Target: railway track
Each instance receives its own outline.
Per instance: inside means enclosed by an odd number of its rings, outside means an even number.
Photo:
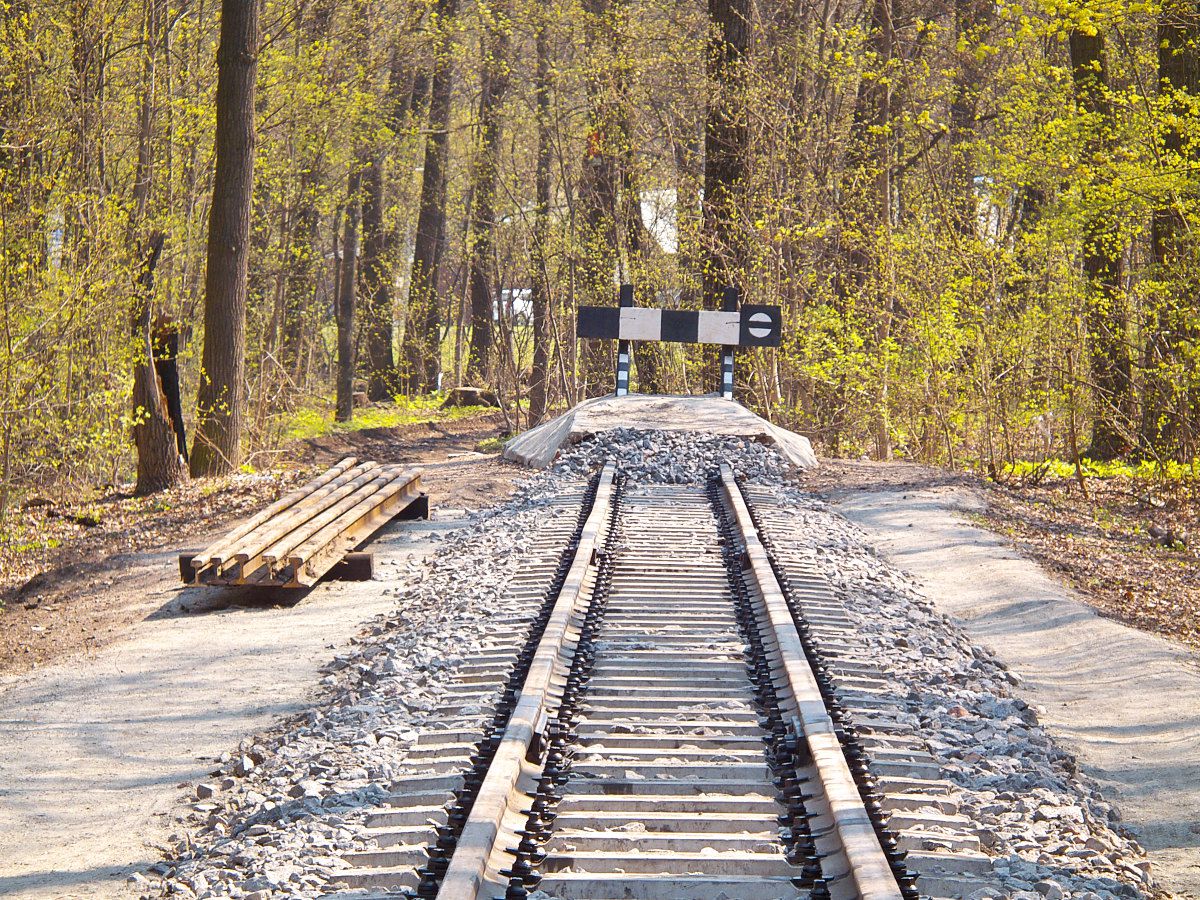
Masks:
[[[955,844],[952,799],[925,766],[920,744],[886,725],[890,701],[874,694],[870,665],[824,657],[816,645],[823,641],[836,655],[854,643],[832,600],[797,558],[776,548],[728,468],[704,486],[626,485],[610,465],[601,472],[569,537],[561,520],[553,537],[564,546],[555,563],[544,557],[533,574],[555,573],[538,609],[509,624],[528,630],[525,646],[497,647],[480,671],[504,678],[501,691],[489,695],[468,678],[463,697],[484,701],[484,737],[468,749],[461,734],[428,749],[438,768],[430,777],[398,786],[397,809],[375,817],[391,848],[358,855],[345,883],[457,900],[543,896],[592,900],[848,898],[908,900],[924,893],[961,897],[963,868],[941,865],[976,848]],[[438,827],[423,851],[412,842],[422,815]],[[919,857],[930,888],[909,869],[908,851]],[[921,833],[931,809],[943,820]]]

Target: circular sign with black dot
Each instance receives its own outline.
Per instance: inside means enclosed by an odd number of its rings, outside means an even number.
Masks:
[[[782,324],[780,306],[774,306],[745,304],[740,309],[740,346],[779,346],[781,342]]]

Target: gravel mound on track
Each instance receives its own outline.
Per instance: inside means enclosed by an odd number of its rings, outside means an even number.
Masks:
[[[772,446],[744,437],[702,435],[679,432],[647,431],[622,428],[605,433],[578,445],[562,455],[550,471],[555,474],[584,475],[612,459],[632,481],[678,484],[703,483],[721,463],[728,463],[738,475],[756,482],[774,482],[786,478],[792,467]]]
[[[773,538],[811,551],[856,618],[944,772],[963,792],[962,809],[978,826],[1006,896],[1029,899],[1140,897],[1149,880],[1141,848],[1120,833],[1114,809],[1037,724],[1036,713],[1015,696],[1020,681],[933,609],[910,580],[866,548],[863,533],[787,480],[788,465],[771,447],[743,438],[622,430],[604,434],[565,452],[553,468],[530,478],[511,501],[482,515],[453,536],[424,564],[413,563],[395,599],[396,612],[371,622],[353,646],[331,658],[320,694],[307,714],[281,724],[275,732],[231,749],[212,779],[197,786],[167,859],[136,882],[145,897],[316,898],[331,893],[330,878],[347,865],[339,855],[371,846],[362,835],[365,814],[385,798],[387,784],[407,772],[405,758],[460,663],[477,648],[490,620],[504,613],[502,597],[541,518],[557,495],[578,490],[586,474],[613,457],[634,481],[699,484],[723,461],[749,480],[777,492],[796,509],[796,530]]]

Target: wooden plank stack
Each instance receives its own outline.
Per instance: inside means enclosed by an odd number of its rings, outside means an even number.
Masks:
[[[407,518],[428,517],[428,500],[420,490],[420,470],[394,465],[382,465],[370,461],[360,463],[353,457],[343,460],[312,481],[285,496],[200,553],[180,556],[181,577],[190,585],[248,585],[299,588],[311,586],[391,519],[404,513]]]

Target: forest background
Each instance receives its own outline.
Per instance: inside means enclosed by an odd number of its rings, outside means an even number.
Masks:
[[[0,517],[33,490],[73,491],[136,479],[142,493],[255,462],[307,415],[352,419],[362,402],[405,403],[461,383],[491,387],[518,428],[578,399],[612,390],[612,348],[573,339],[578,304],[615,304],[618,282],[633,282],[639,306],[715,308],[725,285],[738,285],[746,301],[784,307],[784,347],[739,355],[740,398],[757,410],[812,437],[822,452],[977,466],[995,477],[1032,458],[1131,460],[1194,476],[1200,436],[1200,305],[1196,304],[1200,170],[1200,4],[1106,0],[548,0],[0,0]],[[712,362],[698,347],[639,344],[635,354],[636,389],[688,393],[714,389]]]

